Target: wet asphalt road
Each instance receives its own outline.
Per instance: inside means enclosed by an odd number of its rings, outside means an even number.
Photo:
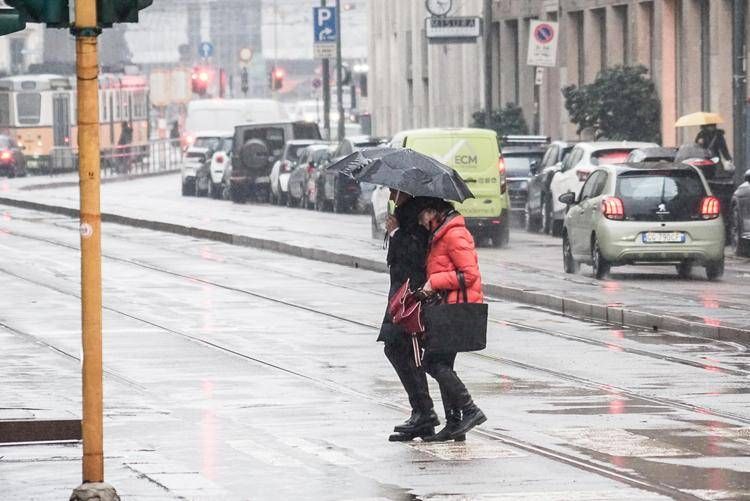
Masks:
[[[544,235],[530,234],[519,228],[514,228],[511,235],[511,247],[507,249],[480,248],[480,261],[485,278],[491,283],[518,287],[598,304],[622,305],[636,310],[679,317],[712,325],[726,325],[750,329],[750,259],[727,256],[727,272],[720,282],[707,282],[702,268],[696,268],[690,280],[679,279],[673,267],[627,267],[615,268],[609,278],[603,281],[592,278],[590,267],[584,265],[579,275],[563,274],[560,239]],[[277,239],[292,244],[348,254],[383,261],[382,241],[371,239],[369,216],[317,213],[305,210],[251,204],[241,205],[202,198],[182,197],[179,192],[179,174],[154,178],[109,184],[102,186],[103,211],[135,217],[240,234],[258,238]],[[24,185],[50,181],[43,178],[0,179],[0,195],[74,207],[78,206],[78,187],[28,191],[18,191]]]
[[[302,260],[288,256],[106,224],[104,237],[105,379],[107,477],[126,499],[502,499],[514,500],[743,499],[750,497],[750,418],[747,403],[749,366],[746,346],[672,333],[613,329],[506,302],[491,302],[488,349],[479,354],[460,354],[456,367],[490,420],[464,444],[393,444],[385,441],[393,425],[406,418],[406,400],[374,337],[385,303],[386,275]],[[80,414],[77,220],[7,207],[0,218],[0,275],[5,299],[0,312],[0,340],[4,353],[1,419],[74,418]],[[62,499],[79,481],[80,446],[0,446],[0,492],[12,499]]]

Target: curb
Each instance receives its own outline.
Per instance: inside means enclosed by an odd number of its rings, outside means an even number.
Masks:
[[[146,178],[156,177],[180,172],[180,168],[176,169],[162,170],[161,171],[138,174],[129,174],[121,176],[109,177],[103,178],[99,181],[103,184],[127,181]],[[63,187],[71,187],[80,185],[78,181],[61,181],[57,182],[52,182],[43,184],[20,187],[18,191],[31,191]]]
[[[729,326],[711,325],[707,323],[693,321],[678,317],[635,310],[621,305],[598,304],[554,295],[536,290],[497,284],[484,284],[484,290],[488,296],[545,308],[570,317],[602,322],[616,326],[641,328],[655,331],[666,330],[721,340],[750,343],[750,330]],[[376,272],[388,273],[386,262],[318,249],[304,247],[275,240],[240,235],[194,227],[130,217],[108,213],[101,213],[101,221],[203,239],[281,253],[307,259]],[[79,217],[79,210],[29,201],[0,197],[0,204],[63,215],[75,218]]]

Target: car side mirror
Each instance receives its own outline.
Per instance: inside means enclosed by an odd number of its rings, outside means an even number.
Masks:
[[[540,163],[538,160],[534,160],[536,161],[531,162],[530,167],[530,173],[534,175],[538,173],[539,171]]]
[[[747,170],[745,173],[744,178],[746,182],[750,182],[750,170]]]
[[[571,192],[566,192],[558,197],[558,200],[562,203],[567,206],[574,205],[576,202],[576,197],[575,193]]]

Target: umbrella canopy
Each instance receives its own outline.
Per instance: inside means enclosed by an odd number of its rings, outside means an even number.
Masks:
[[[327,167],[327,171],[339,171],[350,176],[355,172],[359,170],[372,161],[386,155],[400,150],[402,148],[380,147],[372,147],[358,150],[346,156]]]
[[[439,198],[461,202],[468,198],[474,198],[473,194],[464,181],[455,170],[431,157],[407,148],[399,148],[370,162],[353,172],[353,177],[358,181],[381,185],[416,196],[422,196]]]
[[[704,112],[696,112],[681,117],[675,122],[675,127],[681,127],[696,126],[714,124],[722,124],[724,121],[720,115],[716,113]]]

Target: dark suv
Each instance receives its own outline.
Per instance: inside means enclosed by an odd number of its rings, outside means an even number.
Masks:
[[[575,146],[576,142],[562,141],[554,141],[548,145],[540,162],[531,166],[532,175],[528,184],[527,201],[525,213],[525,226],[527,231],[534,232],[541,231],[545,233],[550,233],[552,229],[552,204],[550,186],[553,175],[560,170],[563,161]]]
[[[502,137],[501,146],[501,154],[506,173],[506,177],[511,207],[511,215],[518,221],[524,221],[528,194],[528,186],[532,173],[532,166],[539,165],[545,152],[546,146],[549,142],[549,138],[541,136],[511,135]]]
[[[15,139],[5,135],[0,135],[0,175],[4,175],[9,177],[26,176],[26,165],[25,158],[20,148]]]
[[[252,197],[260,201],[266,201],[269,197],[270,184],[269,175],[274,164],[281,156],[285,143],[292,140],[299,139],[321,140],[321,135],[317,124],[309,122],[290,121],[288,122],[258,123],[242,125],[235,127],[232,156],[232,172],[230,180],[230,197],[234,202],[241,203]]]

